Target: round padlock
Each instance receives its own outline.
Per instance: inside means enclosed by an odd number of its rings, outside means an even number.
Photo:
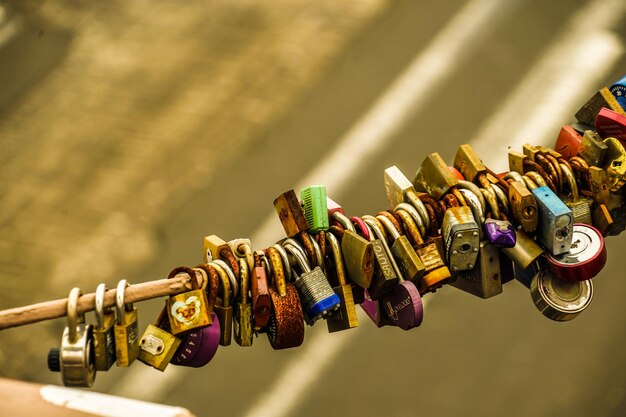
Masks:
[[[590,225],[576,223],[573,227],[573,235],[571,249],[567,252],[560,255],[554,255],[546,253],[549,269],[559,278],[563,280],[574,281],[581,281],[588,280],[594,277],[602,270],[606,263],[606,250],[603,237],[599,231]]]
[[[591,280],[581,281],[567,281],[559,279],[548,269],[541,269],[532,279],[530,283],[530,292],[535,305],[544,316],[556,321],[568,321],[573,319],[579,315],[591,302],[593,294],[593,288]]]

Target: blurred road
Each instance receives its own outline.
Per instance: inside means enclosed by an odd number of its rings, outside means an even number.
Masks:
[[[490,167],[502,165],[508,146],[519,150],[524,142],[552,144],[559,129],[594,91],[626,74],[626,10],[621,1],[454,1],[431,4],[366,0],[350,2],[214,2],[210,7],[194,3],[184,10],[174,3],[116,3],[72,9],[68,3],[15,5],[15,10],[35,27],[44,25],[74,33],[65,58],[0,110],[0,192],[0,270],[4,295],[0,309],[64,295],[74,284],[87,288],[124,277],[135,282],[164,276],[174,266],[199,262],[202,236],[214,233],[228,239],[252,235],[254,247],[263,247],[280,238],[281,228],[270,203],[277,194],[303,183],[327,183],[330,195],[350,214],[373,213],[386,206],[381,172],[391,164],[400,167],[410,178],[428,152],[438,151],[449,161],[460,143],[472,142]],[[377,329],[361,314],[359,328],[329,336],[323,324],[308,328],[303,348],[274,352],[262,335],[251,348],[222,347],[213,362],[203,369],[170,368],[163,374],[139,364],[98,375],[95,390],[188,407],[199,416],[224,415],[347,415],[618,416],[626,414],[626,343],[624,297],[625,237],[608,239],[608,266],[594,282],[594,301],[587,311],[571,323],[553,323],[535,310],[527,290],[515,281],[505,286],[503,295],[484,301],[449,287],[427,296],[424,324],[410,333],[390,328]],[[0,333],[2,376],[57,383],[44,366],[46,350],[57,341],[64,323],[58,321]],[[161,302],[141,304],[140,317],[142,327],[156,317]]]

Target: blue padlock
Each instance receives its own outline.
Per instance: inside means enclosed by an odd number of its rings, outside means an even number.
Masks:
[[[537,202],[538,212],[538,218],[537,239],[548,251],[554,255],[566,253],[570,250],[572,242],[573,220],[573,216],[572,212],[547,185],[531,190]]]
[[[610,90],[622,108],[626,111],[626,76],[618,81],[610,87]]]

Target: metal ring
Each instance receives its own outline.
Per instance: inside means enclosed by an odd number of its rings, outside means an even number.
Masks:
[[[533,171],[527,171],[525,175],[532,179],[534,183],[536,183],[538,187],[544,186],[548,185],[543,176],[538,173],[539,172]]]
[[[333,211],[332,216],[333,220],[337,221],[345,230],[349,230],[353,232],[355,232],[355,230],[354,226],[348,217],[344,214],[339,211]]]
[[[271,247],[274,247],[279,253],[282,259],[284,265],[283,270],[286,275],[286,280],[291,282],[292,278],[292,274],[288,255],[284,248],[284,247],[279,244],[275,244]]]
[[[484,188],[480,188],[481,191],[484,197],[488,204],[491,211],[493,217],[498,220],[501,219],[498,203],[495,196],[494,197],[495,192],[490,192]]]
[[[415,207],[410,204],[406,203],[400,203],[393,209],[395,213],[396,211],[403,210],[409,214],[414,221],[418,229],[419,234],[423,238],[427,235],[425,226],[422,221],[422,219]]]
[[[317,263],[324,272],[325,270],[324,257],[322,253],[321,248],[319,244],[315,238],[313,236],[309,235],[316,257]],[[347,223],[351,224],[350,222]]]
[[[208,263],[218,274],[223,288],[223,292],[224,296],[222,299],[222,307],[229,307],[235,298],[234,294],[231,288],[231,280],[228,274],[222,265],[215,263],[215,260]],[[226,295],[227,291],[230,295],[226,301]]]
[[[80,288],[75,287],[70,290],[68,297],[66,309],[67,320],[68,324],[68,336],[69,342],[73,344],[77,341],[77,328],[79,323],[80,323],[78,315],[78,300],[82,294]]]
[[[486,207],[486,203],[484,198],[478,186],[471,182],[464,180],[460,180],[458,183],[458,188],[461,189],[465,189],[470,191],[471,192],[478,198],[481,205],[484,209]]]
[[[482,226],[485,221],[485,208],[481,205],[480,201],[475,194],[471,191],[467,189],[458,189],[463,194],[468,205],[472,211],[474,217],[479,223],[481,227],[479,228],[482,234]]]
[[[126,305],[124,301],[125,299],[125,289],[130,285],[126,279],[121,279],[118,283],[116,291],[116,314],[117,324],[120,325],[126,324],[125,321],[125,312],[128,311],[128,305]]]
[[[100,283],[97,287],[95,294],[95,302],[94,300],[95,307],[95,311],[96,327],[98,330],[102,330],[104,325],[104,299],[107,288],[105,283]]]
[[[424,244],[424,240],[418,229],[416,224],[412,216],[406,210],[400,209],[394,212],[400,219],[404,226],[406,236],[411,240],[415,248]]]
[[[330,233],[328,237],[335,264],[337,280],[339,285],[342,286],[347,285],[346,274],[341,251],[340,245],[338,239]]]
[[[519,182],[524,183],[524,182],[523,178],[521,174],[515,171],[511,171],[506,174],[505,175],[503,178],[505,180],[511,179],[511,180]]]
[[[382,230],[378,224],[378,221],[375,217],[368,215],[362,217],[365,222],[371,229],[381,242],[382,245],[391,263],[393,268],[400,280],[403,280],[403,276],[387,243],[386,238],[383,233]]]
[[[526,187],[528,190],[532,190],[538,188],[538,186],[531,178],[526,175],[523,175],[522,178]]]
[[[501,211],[505,213],[504,214],[508,216],[509,214],[509,205],[508,198],[504,192],[500,187],[495,184],[492,184],[492,188],[496,194],[497,200],[501,207]]]
[[[375,216],[383,225],[389,233],[393,242],[395,242],[399,237],[400,239],[400,233],[393,223],[386,217],[382,215]]]
[[[250,271],[248,265],[247,260],[243,258],[239,258],[240,275],[239,294],[239,299],[242,304],[247,302],[247,298],[249,289],[249,279]]]
[[[305,253],[300,249],[293,245],[288,243],[287,244],[283,243],[285,250],[292,254],[292,255],[296,260],[302,270],[302,273],[311,272],[310,266],[308,264]],[[296,273],[296,282],[300,278]]]
[[[410,192],[405,194],[405,197],[412,206],[416,209],[420,216],[423,221],[422,222],[424,226],[424,231],[430,227],[430,218],[424,204],[418,197],[415,193]]]
[[[227,263],[220,259],[215,259],[213,262],[217,264],[223,268],[227,275],[231,284],[232,289],[231,294],[232,292],[232,299],[234,300],[238,294],[239,288],[238,281],[236,276],[234,272],[231,268]]]
[[[561,163],[560,166],[564,177],[568,183],[572,198],[576,202],[579,198],[578,188],[574,174],[570,168],[566,165]]]

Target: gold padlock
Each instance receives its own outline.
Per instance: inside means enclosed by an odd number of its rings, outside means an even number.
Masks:
[[[611,137],[604,140],[604,144],[608,147],[606,153],[604,160],[603,167],[607,174],[610,191],[614,192],[618,192],[626,182],[626,150],[619,140]]]
[[[177,267],[170,272],[167,278],[172,278],[178,274],[185,274],[189,275],[192,287],[192,290],[184,293],[173,295],[168,299],[166,304],[171,331],[175,335],[187,331],[210,325],[212,322],[210,315],[205,292],[199,288],[196,273],[193,269],[186,267]]]
[[[181,342],[181,340],[160,327],[165,325],[167,305],[162,310],[155,324],[157,325],[149,324],[142,337],[139,346],[138,360],[163,372],[173,357]]]
[[[607,87],[603,87],[591,97],[575,115],[576,119],[580,122],[587,125],[592,126],[595,124],[596,117],[602,108],[608,108],[623,115],[626,115],[623,109],[613,94]]]
[[[591,130],[587,130],[584,134],[578,154],[581,157],[591,166],[601,166],[608,148],[599,135],[595,132]]]
[[[523,175],[525,171],[524,166],[524,162],[527,156],[521,153],[514,151],[509,151],[508,155],[509,165],[509,171],[516,172]]]
[[[128,367],[137,358],[139,350],[138,329],[138,319],[137,308],[130,303],[125,303],[125,289],[129,285],[126,279],[122,279],[118,284],[116,291],[116,322],[114,326],[115,343],[116,351],[116,364],[120,367]]]
[[[415,177],[413,182],[416,190],[425,192],[435,199],[439,199],[453,187],[458,185],[458,180],[452,173],[443,159],[438,153],[432,153],[423,161]]]
[[[511,205],[511,210],[514,218],[522,227],[525,231],[530,233],[535,231],[538,223],[538,212],[536,200],[532,194],[523,183],[516,181],[512,181],[509,185],[509,198]]]

